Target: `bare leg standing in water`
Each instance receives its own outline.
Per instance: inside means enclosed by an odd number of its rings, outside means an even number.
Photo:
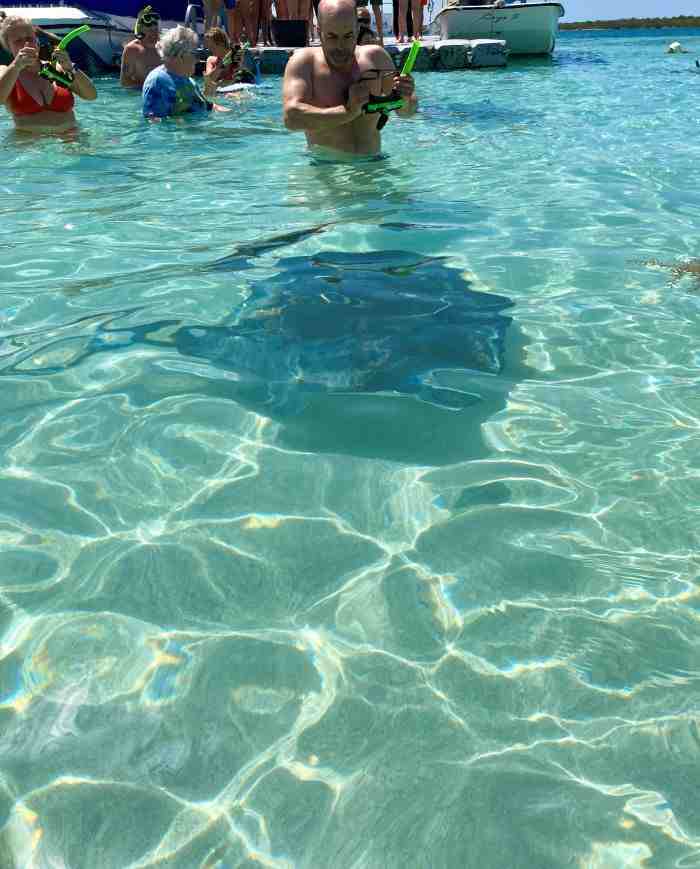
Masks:
[[[202,0],[204,9],[204,33],[217,23],[222,5],[222,0]]]
[[[308,23],[310,12],[311,0],[288,0],[289,19],[301,20],[307,22],[307,43],[308,41]]]
[[[408,0],[398,0],[398,16],[397,39],[398,43],[405,43],[407,40],[407,24]]]
[[[314,31],[314,16],[313,3],[309,3],[309,13],[307,21],[307,45],[311,43],[314,39],[315,34]]]
[[[262,40],[264,45],[268,46],[272,44],[271,28],[272,12],[272,0],[261,0],[260,5],[260,24],[262,32]]]
[[[422,36],[422,21],[423,13],[422,0],[411,0],[411,6],[413,26],[413,38],[419,38]]]
[[[308,8],[311,0],[288,0],[289,19],[308,20]]]
[[[242,21],[246,36],[251,46],[257,45],[260,17],[260,0],[239,0]]]
[[[288,7],[287,0],[274,0],[275,8],[275,15],[277,20],[287,20],[289,17],[289,12]]]
[[[230,5],[225,5],[226,19],[226,28],[230,39],[233,44],[240,44],[241,34],[241,20],[240,11],[236,1],[232,7],[229,0],[224,1]]]
[[[382,6],[381,2],[373,2],[371,3],[375,21],[375,29],[382,47],[384,43]]]

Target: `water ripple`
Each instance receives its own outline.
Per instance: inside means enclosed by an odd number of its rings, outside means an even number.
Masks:
[[[445,867],[543,869],[697,865],[700,852],[697,781],[699,701],[697,507],[698,380],[696,263],[700,147],[687,58],[664,55],[668,34],[563,34],[552,62],[511,61],[505,70],[420,76],[420,115],[385,128],[385,159],[359,165],[313,163],[279,120],[279,81],[201,123],[147,127],[114,79],[99,80],[100,99],[79,109],[83,129],[73,142],[5,140],[0,274],[0,865],[94,867]]]

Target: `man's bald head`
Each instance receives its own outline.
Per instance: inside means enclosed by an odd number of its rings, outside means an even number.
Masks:
[[[358,28],[355,0],[320,0],[318,12],[318,16],[320,31],[321,45],[329,67],[339,69],[346,69],[350,67],[354,60],[357,42]]]
[[[356,17],[356,11],[357,5],[355,0],[320,0],[318,8],[318,14],[319,24],[325,19],[343,18],[348,17],[352,18]]]

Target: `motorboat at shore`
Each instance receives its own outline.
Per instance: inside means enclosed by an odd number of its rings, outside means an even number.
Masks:
[[[510,55],[547,55],[553,52],[559,28],[559,20],[565,13],[564,7],[558,2],[517,0],[513,2],[489,2],[481,3],[477,0],[443,0],[443,4],[435,14],[430,24],[430,30],[444,39],[490,39],[505,40]]]
[[[0,10],[7,15],[18,15],[31,20],[34,25],[62,37],[75,28],[87,24],[91,29],[77,38],[71,46],[71,53],[77,63],[91,75],[101,70],[119,68],[123,46],[134,37],[134,29],[138,13],[148,0],[88,0],[85,6],[35,5],[0,6]],[[166,0],[157,3],[163,29],[185,22],[192,13],[192,6],[185,0]]]
[[[72,30],[86,24],[90,26],[90,31],[79,36],[71,45],[71,54],[76,62],[91,75],[101,70],[118,66],[123,45],[129,38],[133,38],[133,26],[129,29],[121,26],[109,16],[70,6],[43,6],[0,6],[0,11],[5,12],[7,16],[16,15],[29,19],[35,26],[52,33],[59,37],[63,37]]]

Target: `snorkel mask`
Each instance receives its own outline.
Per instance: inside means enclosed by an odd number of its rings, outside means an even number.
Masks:
[[[43,62],[39,73],[40,77],[57,82],[66,87],[70,87],[74,80],[74,75],[58,69],[54,60],[47,62]],[[52,57],[59,51],[65,50],[69,43],[82,34],[90,30],[90,25],[83,25],[67,33],[60,41],[54,50]]]
[[[135,22],[134,31],[137,38],[143,36],[143,28],[160,24],[160,17],[158,13],[154,11],[150,5],[148,5],[139,12]]]
[[[366,114],[380,113],[382,116],[378,121],[377,126],[377,130],[381,130],[387,122],[389,117],[388,112],[399,109],[404,106],[404,101],[397,90],[393,89],[390,95],[372,96],[370,100],[365,105],[363,109]],[[416,61],[421,45],[418,40],[414,40],[405,62],[401,70],[400,75],[410,75]],[[381,72],[379,69],[375,72]]]

